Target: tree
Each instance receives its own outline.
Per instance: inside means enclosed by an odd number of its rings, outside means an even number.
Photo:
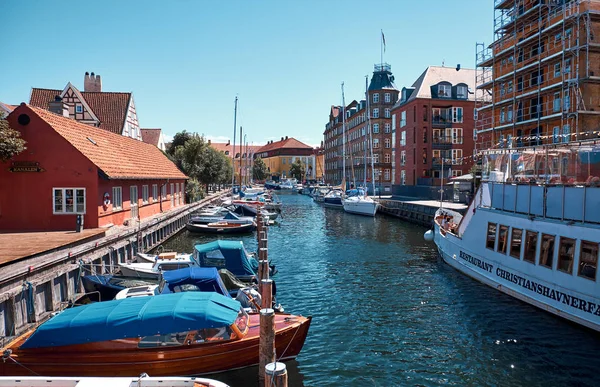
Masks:
[[[290,175],[295,178],[299,181],[301,182],[304,180],[305,172],[305,167],[301,160],[300,159],[296,159],[296,161],[291,165],[290,170]]]
[[[21,138],[19,132],[11,128],[10,127],[8,121],[4,119],[4,114],[0,112],[0,161],[5,162],[14,156],[22,152],[26,149],[25,145],[26,141]]]
[[[191,203],[204,198],[204,192],[199,181],[194,178],[188,180],[186,186],[186,190],[187,198],[186,203]]]
[[[200,168],[201,172],[198,179],[206,186],[206,190],[208,191],[208,185],[218,183],[223,180],[223,175],[227,169],[228,160],[224,154],[211,147],[206,147],[201,160],[202,167]]]
[[[167,150],[167,153],[173,156],[176,152],[178,147],[183,146],[184,146],[187,141],[191,139],[194,135],[194,134],[189,133],[185,130],[181,132],[176,133],[170,145]]]
[[[203,172],[204,165],[203,163],[203,159],[206,148],[208,147],[203,138],[197,134],[191,134],[189,139],[182,145],[178,145],[174,155],[176,165],[189,177],[202,181],[200,177]]]
[[[267,169],[267,167],[263,160],[261,158],[257,158],[253,163],[252,172],[253,179],[258,181],[262,181],[266,179],[268,177],[269,173]]]

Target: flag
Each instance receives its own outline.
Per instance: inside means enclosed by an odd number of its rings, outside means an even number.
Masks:
[[[383,46],[383,50],[385,53],[386,47],[385,36],[382,30],[381,29],[381,34]]]

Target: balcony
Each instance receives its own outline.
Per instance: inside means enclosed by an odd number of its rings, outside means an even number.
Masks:
[[[447,149],[451,149],[453,144],[453,138],[451,137],[442,136],[440,137],[433,137],[432,142],[432,148],[435,149],[440,149],[442,150]],[[454,143],[458,144],[462,144],[462,137],[458,137],[454,139]]]
[[[452,127],[453,124],[451,111],[442,111],[441,114],[437,115],[438,114],[433,115],[432,120],[432,125],[435,127],[444,127],[442,128]]]
[[[442,158],[437,157],[433,157],[435,158],[432,158],[432,169],[436,170],[440,170],[442,167]],[[444,158],[444,170],[449,169],[451,169],[452,165],[451,161],[453,161],[448,158]]]

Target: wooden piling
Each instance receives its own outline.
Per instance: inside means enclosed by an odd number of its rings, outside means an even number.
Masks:
[[[285,363],[275,362],[274,363],[270,363],[265,366],[265,387],[288,387],[288,379],[286,367]]]
[[[256,222],[257,238],[257,242],[260,242],[261,238],[261,234],[263,229],[263,219],[262,215],[259,210],[257,213],[256,218]]]
[[[264,279],[261,281],[261,285],[260,289],[262,290],[261,297],[261,304],[262,308],[271,308],[272,306],[273,295],[272,292],[273,280],[269,279]]]
[[[265,378],[266,365],[275,361],[275,313],[273,309],[269,308],[260,309],[260,330],[259,353],[259,380],[261,385]]]

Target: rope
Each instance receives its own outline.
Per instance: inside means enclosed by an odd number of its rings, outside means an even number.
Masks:
[[[12,360],[14,363],[24,368],[33,374],[37,376],[42,376],[40,375],[24,365],[20,363],[10,356],[8,356],[8,359]]]
[[[81,276],[83,269],[83,262],[81,259],[79,262],[79,268],[77,274],[74,291],[74,292],[76,295],[79,288],[81,277]]]

